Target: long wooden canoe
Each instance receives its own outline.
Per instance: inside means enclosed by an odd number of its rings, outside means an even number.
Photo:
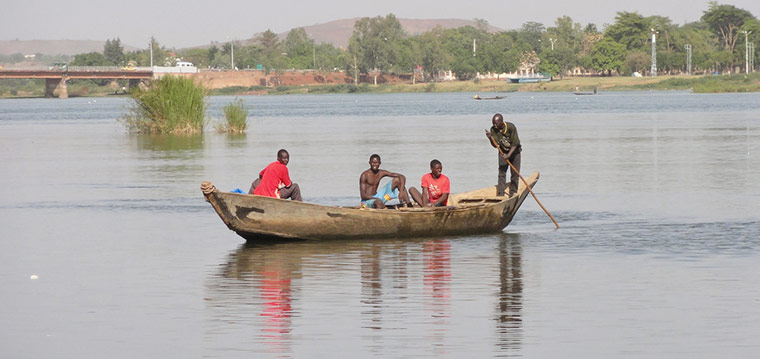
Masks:
[[[279,239],[349,239],[429,237],[489,233],[499,232],[507,226],[529,193],[522,182],[517,193],[509,197],[496,195],[496,187],[492,186],[473,191],[450,195],[448,207],[423,208],[373,209],[354,207],[326,206],[276,198],[219,191],[209,182],[203,182],[200,187],[205,197],[228,228],[249,241]],[[538,180],[539,173],[535,172],[525,180],[532,188]]]

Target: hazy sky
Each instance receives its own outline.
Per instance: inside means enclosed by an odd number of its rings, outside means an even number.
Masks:
[[[483,18],[492,25],[505,29],[514,29],[529,21],[541,22],[546,26],[552,26],[557,17],[565,15],[582,24],[593,22],[601,29],[603,25],[613,23],[617,11],[637,12],[645,16],[655,15],[666,16],[678,24],[699,20],[709,2],[700,0],[524,0],[520,1],[506,0],[455,1],[449,0],[378,0],[369,2],[352,0],[269,0],[185,1],[140,0],[104,1],[82,0],[11,0],[0,3],[0,40],[28,40],[41,39],[102,40],[120,37],[122,44],[146,48],[151,34],[162,45],[168,47],[186,47],[231,39],[246,39],[269,28],[276,33],[287,31],[295,27],[312,25],[346,18],[384,16],[391,12],[399,18],[424,19],[438,19],[451,18],[466,19]],[[760,0],[732,0],[718,3],[731,4],[749,11],[756,16],[760,16]]]

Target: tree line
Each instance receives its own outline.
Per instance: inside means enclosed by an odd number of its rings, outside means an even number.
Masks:
[[[618,12],[614,23],[607,25],[601,30],[593,23],[582,25],[565,16],[560,17],[549,28],[538,22],[527,22],[518,29],[489,33],[487,21],[476,19],[475,25],[449,29],[438,27],[420,34],[406,34],[395,15],[362,18],[355,23],[347,48],[339,48],[327,43],[316,44],[302,28],[292,29],[282,41],[269,29],[245,44],[240,41],[213,44],[206,48],[195,48],[176,51],[165,48],[152,38],[153,65],[171,66],[179,59],[192,62],[200,68],[231,69],[233,59],[235,68],[280,72],[286,69],[309,69],[328,72],[341,69],[356,80],[375,77],[381,74],[415,74],[416,78],[425,81],[437,80],[438,73],[451,70],[461,80],[473,79],[477,73],[495,73],[533,71],[555,76],[574,74],[630,75],[635,72],[647,74],[651,64],[651,34],[656,31],[656,61],[658,73],[673,74],[685,72],[687,67],[687,44],[692,48],[691,65],[694,72],[732,72],[745,63],[744,41],[755,42],[760,34],[760,21],[748,11],[731,5],[710,2],[700,20],[682,25],[674,24],[669,18],[660,16],[643,16],[635,12]],[[143,67],[150,65],[150,49],[125,53],[119,38],[106,41],[103,53],[96,52],[76,55],[70,65],[123,65],[132,61]]]

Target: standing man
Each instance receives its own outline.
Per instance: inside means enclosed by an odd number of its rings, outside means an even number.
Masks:
[[[497,195],[501,196],[505,195],[510,196],[516,193],[518,188],[519,172],[521,160],[521,145],[515,125],[509,122],[504,122],[502,114],[496,113],[492,118],[492,127],[485,131],[486,135],[492,146],[498,149],[499,170],[497,188]],[[507,187],[506,178],[506,173],[509,166],[508,161],[515,167],[511,169],[510,181],[507,194],[505,191]]]
[[[448,177],[442,174],[442,165],[439,160],[433,159],[430,163],[430,173],[423,175],[421,182],[422,194],[414,187],[410,188],[409,192],[413,199],[422,207],[429,207],[446,206],[448,197],[450,192],[450,183]]]
[[[370,168],[361,173],[359,181],[362,204],[367,207],[381,209],[386,207],[385,203],[392,199],[398,198],[401,204],[411,205],[405,186],[405,176],[400,174],[380,169],[381,161],[379,154],[371,154],[369,161]],[[384,186],[379,186],[380,180],[385,177],[391,177],[392,181],[387,181]]]
[[[264,169],[260,172],[259,177],[252,184],[248,193],[263,196],[287,199],[288,198],[298,201],[302,201],[299,185],[291,181],[287,167],[289,160],[289,153],[284,149],[280,149],[277,154],[277,161],[272,162]]]

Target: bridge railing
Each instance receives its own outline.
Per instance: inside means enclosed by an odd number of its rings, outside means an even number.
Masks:
[[[149,66],[143,67],[136,67],[129,69],[122,66],[70,66],[66,67],[50,66],[27,66],[29,67],[17,68],[5,68],[1,71],[10,72],[18,72],[41,71],[51,71],[63,73],[68,72],[100,72],[129,71],[148,72],[153,70]]]
[[[69,66],[68,69],[69,72],[104,72],[125,71],[127,68],[120,66]],[[151,71],[151,67],[136,67],[126,71]]]

